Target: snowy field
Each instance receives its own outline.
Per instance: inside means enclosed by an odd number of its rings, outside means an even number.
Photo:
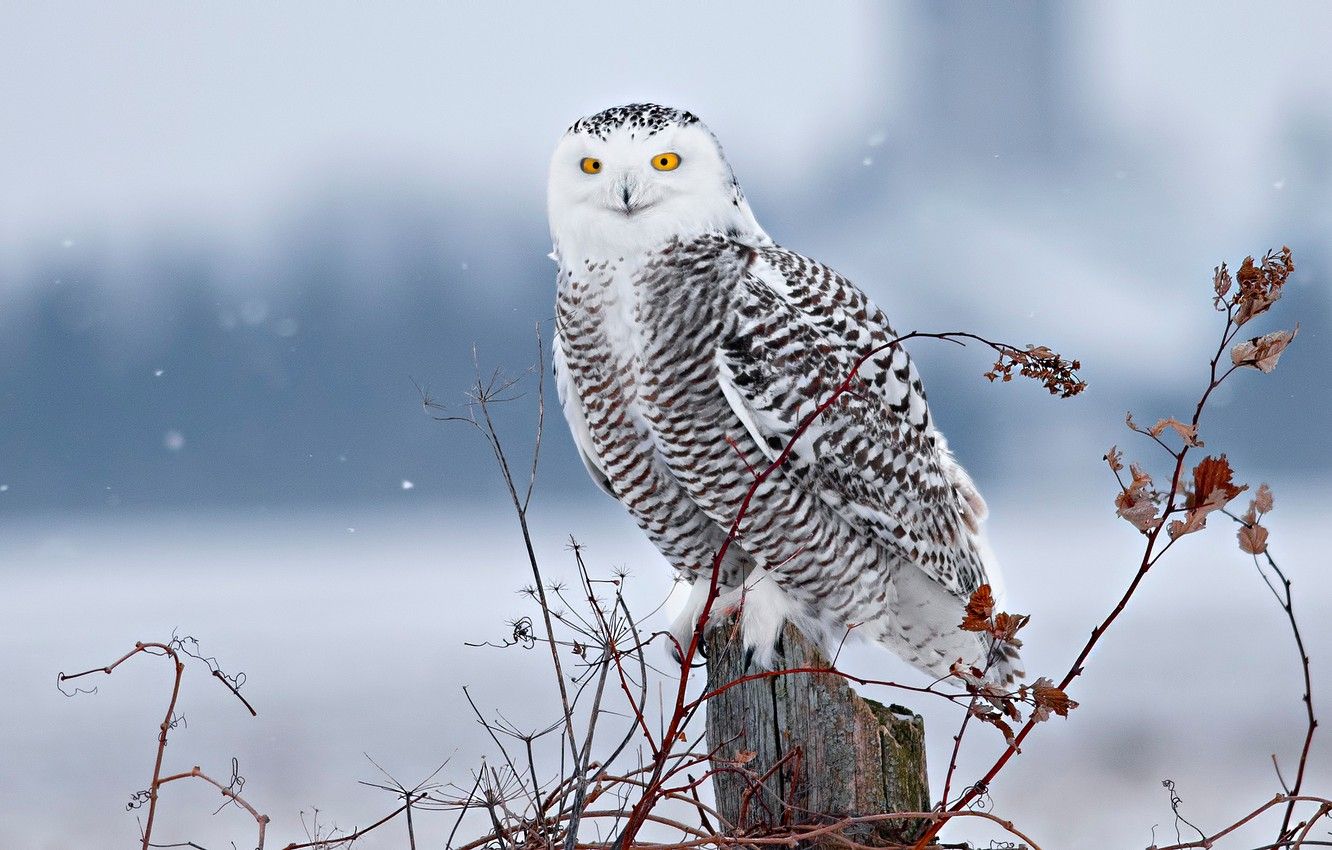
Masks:
[[[345,510],[266,517],[191,514],[87,521],[52,517],[7,524],[0,541],[4,615],[0,742],[0,847],[46,849],[133,845],[137,827],[124,804],[150,777],[155,734],[171,681],[165,663],[145,657],[96,682],[98,693],[66,699],[56,688],[55,674],[104,665],[139,641],[194,634],[227,671],[246,673],[244,692],[260,713],[254,718],[197,666],[187,671],[180,709],[188,724],[172,733],[167,770],[200,766],[225,780],[238,757],[248,798],[273,817],[269,847],[304,839],[300,813],[349,829],[391,810],[391,798],[356,782],[382,779],[363,753],[409,784],[450,760],[439,778],[465,783],[489,744],[468,711],[461,689],[521,725],[549,720],[552,691],[539,652],[464,647],[464,642],[502,637],[507,620],[531,611],[515,590],[529,580],[520,542],[505,512],[438,502],[392,514]],[[1169,556],[1092,661],[1073,694],[1083,707],[1039,729],[993,790],[994,805],[1048,848],[1142,847],[1175,835],[1163,779],[1175,780],[1186,818],[1212,829],[1276,792],[1270,756],[1277,753],[1289,771],[1303,731],[1295,655],[1280,612],[1222,522]],[[1028,496],[993,497],[995,545],[1008,573],[1012,609],[1033,613],[1026,653],[1028,672],[1058,678],[1098,616],[1106,612],[1134,569],[1138,537],[1102,505],[1066,499],[1034,518],[1021,519]],[[631,596],[642,611],[660,601],[669,584],[661,561],[612,503],[593,502],[580,509],[535,506],[537,543],[551,578],[572,576],[566,535],[578,535],[595,570],[626,565],[633,573]],[[1307,497],[1278,489],[1271,545],[1293,578],[1322,703],[1332,700],[1332,587],[1324,580],[1329,533]],[[164,791],[159,840],[194,840],[208,847],[249,846],[253,826],[235,809],[215,815],[216,795],[178,785]],[[925,713],[936,794],[958,715],[950,706],[879,693]],[[921,678],[888,654],[862,646],[845,654],[848,670],[878,677]],[[960,777],[977,776],[999,749],[997,734],[976,729]],[[440,846],[453,818],[438,813],[417,821],[420,846]],[[1325,739],[1315,749],[1309,781],[1325,790],[1332,776]],[[406,847],[403,830],[390,827],[357,847]],[[944,835],[984,842],[995,836],[967,823]]]

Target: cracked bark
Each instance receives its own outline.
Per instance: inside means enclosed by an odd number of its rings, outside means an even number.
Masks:
[[[751,832],[800,823],[826,823],[850,816],[930,809],[922,719],[899,705],[886,706],[860,696],[837,675],[801,673],[761,679],[736,686],[708,702],[707,737],[714,755],[714,782],[718,811],[741,831]],[[744,669],[745,660],[734,617],[726,617],[707,634],[709,691],[755,671]],[[793,627],[787,624],[779,640],[774,669],[829,666],[826,657]],[[854,826],[842,834],[859,843],[880,847],[910,840],[924,829],[921,821],[888,821]],[[739,771],[731,769],[742,753],[755,754]],[[831,840],[810,846],[845,847],[844,843]]]

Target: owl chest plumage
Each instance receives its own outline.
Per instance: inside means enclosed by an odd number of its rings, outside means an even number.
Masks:
[[[637,514],[657,510],[660,500],[685,496],[679,480],[694,473],[680,464],[681,450],[693,443],[722,437],[727,425],[724,399],[716,392],[711,352],[720,328],[719,288],[715,285],[692,299],[676,283],[673,269],[650,258],[584,260],[580,267],[562,268],[556,305],[564,367],[578,392],[597,461],[601,464],[616,495]]]
[[[589,261],[561,270],[557,308],[564,365],[581,400],[592,447],[616,495],[657,542],[672,530],[660,521],[666,512],[706,519],[715,531],[706,537],[709,545],[732,524],[757,472],[770,463],[720,389],[716,349],[733,314],[730,296],[743,281],[753,253],[720,235],[687,243],[672,242],[627,265],[622,261]],[[773,571],[798,599],[819,600],[820,617],[884,606],[891,589],[885,574],[894,560],[789,474],[781,470],[758,486],[736,542],[748,562]],[[669,544],[702,546],[704,535],[676,535]],[[716,546],[689,554],[691,563],[708,564]]]
[[[690,498],[662,456],[654,423],[658,409],[644,382],[648,373],[645,353],[653,327],[642,322],[638,279],[643,263],[618,258],[585,260],[560,266],[556,304],[556,368],[566,412],[592,473],[623,503],[648,536],[676,567],[690,577],[706,572],[725,536],[714,523]],[[737,582],[746,567],[738,550],[727,560],[724,579]]]

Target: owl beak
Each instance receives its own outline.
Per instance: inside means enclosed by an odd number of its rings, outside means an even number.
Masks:
[[[621,205],[619,210],[628,216],[651,205],[643,202],[638,182],[630,172],[622,175],[616,185],[615,199]]]

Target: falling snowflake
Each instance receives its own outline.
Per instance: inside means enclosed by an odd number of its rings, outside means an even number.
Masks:
[[[179,431],[173,429],[166,432],[163,439],[164,446],[168,451],[177,452],[183,449],[186,441],[184,435]]]
[[[401,490],[410,490],[414,489],[414,483],[410,480],[405,479],[401,481]]]

